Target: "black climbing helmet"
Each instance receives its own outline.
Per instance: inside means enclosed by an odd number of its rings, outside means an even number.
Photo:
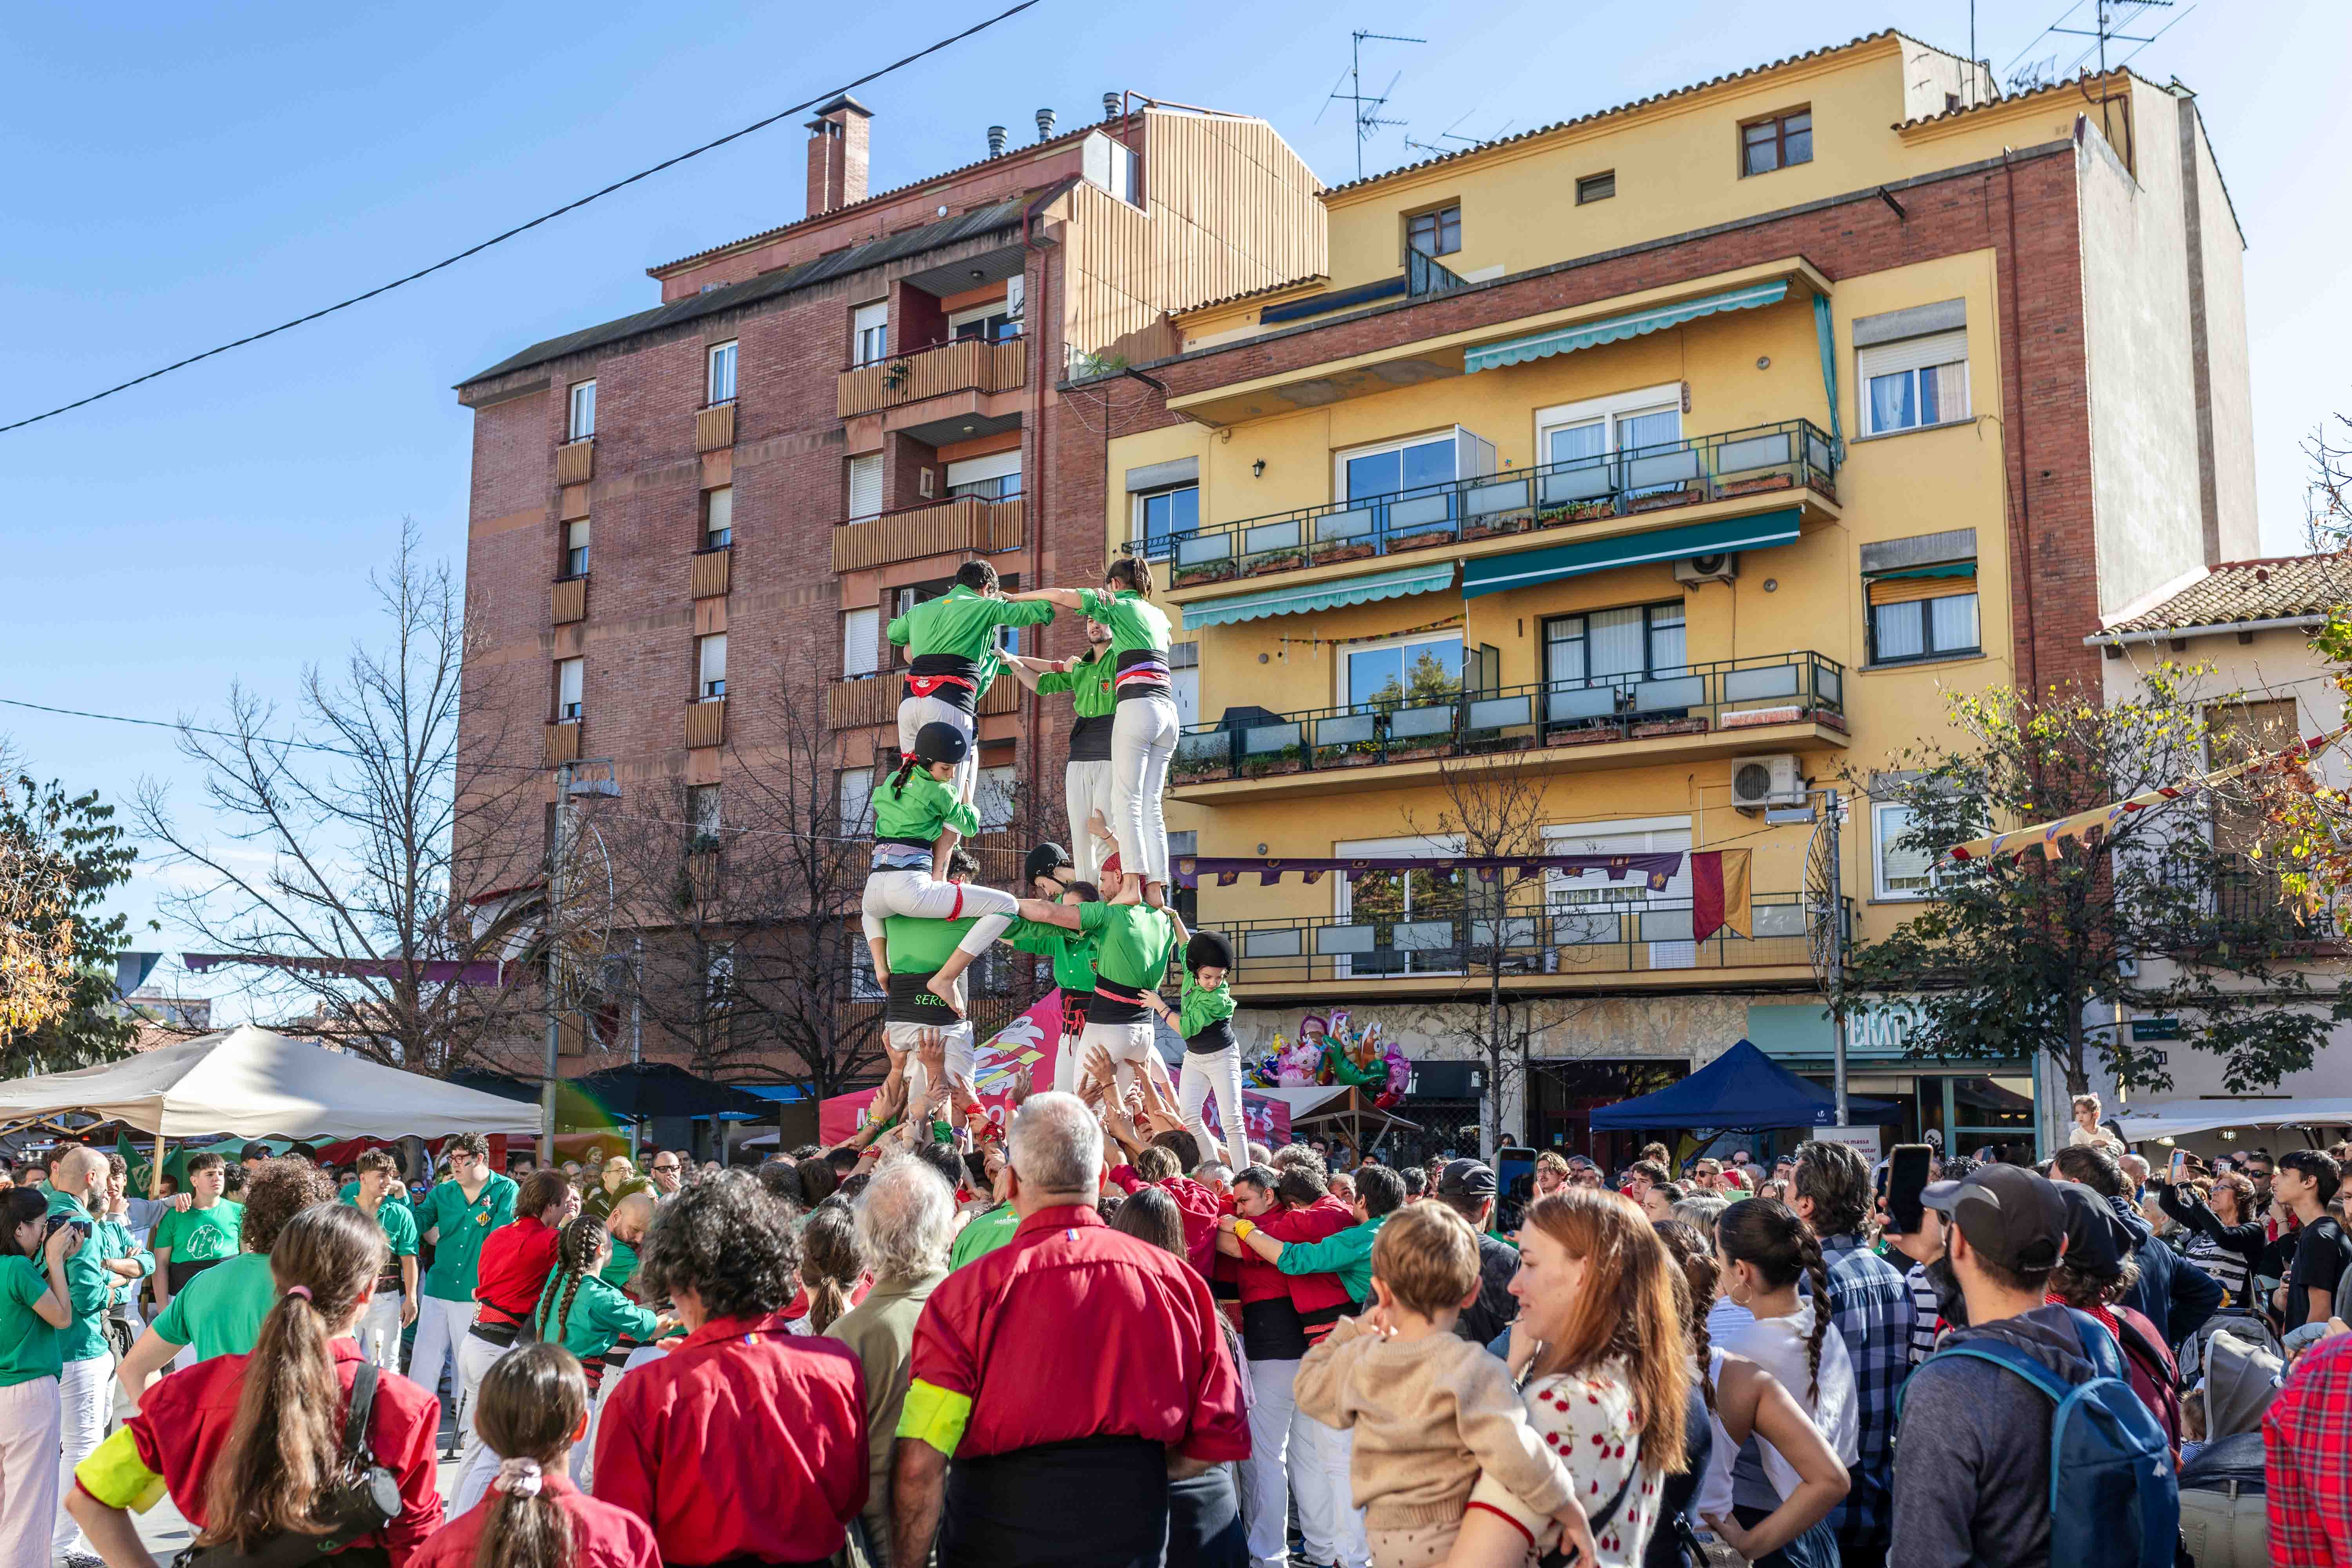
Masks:
[[[1205,967],[1218,967],[1230,970],[1233,966],[1233,949],[1229,939],[1221,933],[1204,931],[1192,934],[1187,944],[1185,961],[1187,968],[1195,972]]]
[[[1041,878],[1051,878],[1062,867],[1074,865],[1069,851],[1056,843],[1047,842],[1039,844],[1029,852],[1024,862],[1024,885]]]
[[[914,755],[919,762],[927,763],[961,763],[970,751],[970,741],[961,728],[944,721],[934,721],[923,725],[916,736]]]

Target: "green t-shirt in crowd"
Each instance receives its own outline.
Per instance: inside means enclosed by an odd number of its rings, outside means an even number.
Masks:
[[[388,1194],[380,1204],[375,1216],[384,1234],[393,1259],[416,1257],[419,1249],[419,1235],[415,1217],[406,1206],[394,1204]],[[360,1206],[353,1199],[346,1198],[352,1207]]]
[[[654,1311],[640,1306],[599,1276],[581,1277],[562,1319],[561,1344],[583,1362],[602,1357],[624,1333],[642,1342],[652,1340],[658,1317]],[[535,1320],[544,1339],[562,1302],[557,1289],[564,1278],[560,1270],[551,1272],[542,1290]]]
[[[489,1232],[513,1220],[520,1187],[509,1176],[492,1173],[470,1203],[457,1181],[446,1181],[432,1187],[416,1215],[420,1234],[438,1227],[435,1258],[422,1283],[422,1294],[462,1302],[474,1300],[480,1248]]]
[[[13,1386],[42,1378],[60,1376],[64,1359],[59,1345],[59,1331],[33,1309],[50,1288],[47,1277],[36,1260],[15,1255],[0,1258],[0,1387]]]
[[[148,1237],[151,1249],[169,1248],[171,1263],[209,1262],[236,1257],[239,1249],[243,1205],[223,1197],[207,1208],[168,1209],[158,1217]]]
[[[104,1247],[96,1220],[80,1202],[52,1188],[47,1194],[47,1214],[73,1217],[88,1226],[89,1238],[65,1260],[64,1272],[73,1317],[70,1323],[58,1332],[58,1349],[64,1363],[80,1362],[109,1353],[101,1325],[116,1277],[103,1268]]]
[[[970,916],[949,920],[892,915],[884,920],[887,963],[892,974],[935,974],[941,969],[979,917]]]
[[[410,1198],[404,1185],[395,1181],[387,1186],[383,1201],[387,1205],[396,1205],[404,1209],[412,1207]],[[359,1183],[354,1180],[342,1184],[338,1195],[339,1202],[354,1203],[359,1192]]]
[[[249,1353],[257,1341],[263,1320],[275,1304],[278,1295],[267,1254],[242,1253],[198,1276],[173,1297],[152,1327],[170,1342],[194,1347],[198,1362],[220,1355]]]
[[[1174,943],[1174,927],[1167,911],[1146,905],[1092,902],[1078,906],[1082,932],[1095,938],[1097,973],[1102,978],[1138,990],[1157,991],[1162,984]]]
[[[951,1247],[950,1268],[957,1268],[1007,1244],[1013,1239],[1020,1223],[1019,1216],[1009,1202],[973,1217],[957,1237]]]

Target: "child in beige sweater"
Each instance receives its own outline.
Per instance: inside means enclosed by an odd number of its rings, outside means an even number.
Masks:
[[[1373,1568],[1428,1568],[1447,1557],[1482,1471],[1563,1525],[1562,1546],[1579,1542],[1593,1561],[1589,1529],[1568,1471],[1533,1428],[1504,1363],[1452,1331],[1460,1311],[1476,1299],[1480,1284],[1476,1236],[1459,1215],[1434,1203],[1405,1206],[1382,1225],[1371,1254],[1373,1304],[1360,1319],[1344,1319],[1303,1360],[1294,1385],[1297,1407],[1321,1423],[1354,1433],[1350,1480],[1355,1505],[1363,1509]]]

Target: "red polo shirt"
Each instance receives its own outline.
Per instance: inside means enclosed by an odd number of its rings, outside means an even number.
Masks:
[[[1206,1282],[1181,1259],[1106,1226],[1092,1205],[1042,1209],[1023,1221],[1009,1243],[949,1275],[929,1298],[911,1342],[911,1390],[898,1435],[919,1437],[959,1458],[982,1458],[1051,1443],[1131,1436],[1160,1442],[1188,1458],[1214,1462],[1247,1458],[1250,1444],[1237,1373],[1225,1349]]]
[[[561,1233],[534,1215],[519,1218],[489,1233],[479,1252],[476,1300],[509,1321],[528,1321],[555,1263]]]
[[[1180,1211],[1190,1262],[1205,1278],[1213,1276],[1218,1218],[1231,1208],[1213,1191],[1189,1177],[1179,1175],[1152,1183],[1170,1194]],[[1110,1171],[1111,1181],[1129,1194],[1146,1184],[1132,1165],[1122,1164]]]
[[[846,1522],[861,1511],[867,1497],[867,1447],[862,1363],[840,1341],[787,1335],[781,1314],[762,1319],[713,1319],[667,1355],[628,1373],[612,1388],[598,1423],[593,1475],[599,1496],[651,1523],[665,1563],[704,1564],[740,1556],[776,1563],[825,1560],[844,1546]]]
[[[573,1549],[572,1568],[662,1568],[652,1530],[635,1514],[580,1492],[560,1468],[541,1471],[541,1496],[551,1499],[570,1524]],[[411,1560],[411,1568],[471,1568],[497,1494],[490,1494],[472,1510],[453,1519],[431,1537]]]
[[[205,1522],[209,1481],[233,1427],[249,1354],[216,1356],[166,1377],[147,1391],[138,1413],[78,1471],[76,1484],[110,1507],[135,1507],[144,1487],[159,1477],[181,1513],[201,1530]],[[442,1521],[443,1510],[436,1481],[438,1399],[404,1376],[381,1374],[368,1424],[374,1459],[399,1479],[403,1512],[381,1532],[360,1538],[348,1550],[381,1545],[394,1568],[403,1568]],[[346,1337],[330,1341],[330,1349],[345,1402],[363,1354],[355,1341]],[[126,1436],[136,1446],[135,1467],[118,1450]],[[343,1417],[339,1407],[335,1426],[340,1438]]]

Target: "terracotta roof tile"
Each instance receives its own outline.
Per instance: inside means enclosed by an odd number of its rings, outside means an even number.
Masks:
[[[2352,595],[2352,551],[2336,553],[2269,558],[2223,563],[2154,605],[2108,626],[2093,640],[2107,641],[2120,635],[2143,635],[2198,627],[2320,616]]]

